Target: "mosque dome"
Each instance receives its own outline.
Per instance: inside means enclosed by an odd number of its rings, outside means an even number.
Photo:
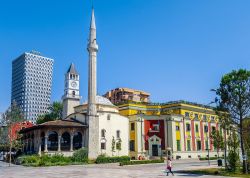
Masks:
[[[110,106],[114,106],[110,100],[102,96],[97,95],[96,98],[96,103],[98,104]],[[84,104],[87,104],[87,101],[85,101]]]
[[[105,105],[114,106],[111,102],[111,101],[106,98],[102,96],[98,96],[97,94],[96,99],[96,103],[99,104]]]

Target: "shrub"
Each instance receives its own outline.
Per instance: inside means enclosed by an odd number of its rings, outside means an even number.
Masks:
[[[160,163],[164,163],[164,160],[162,159],[158,160],[149,160],[135,161],[124,161],[120,162],[120,166],[127,165],[132,165],[143,164],[147,164]]]
[[[97,164],[106,163],[115,163],[119,162],[130,161],[130,157],[126,156],[122,156],[118,157],[120,156],[110,157],[106,157],[105,155],[101,155],[97,157],[96,162]]]
[[[88,162],[88,150],[86,148],[82,148],[74,152],[72,158],[71,158],[73,162],[82,162],[84,163]]]

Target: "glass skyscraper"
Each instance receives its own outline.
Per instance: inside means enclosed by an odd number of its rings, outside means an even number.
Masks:
[[[52,82],[53,66],[54,60],[50,58],[44,57],[38,52],[33,51],[31,52],[26,52],[12,62],[12,87],[11,102],[16,102],[22,111],[25,119],[35,123],[38,116],[47,112],[50,104],[51,92]]]

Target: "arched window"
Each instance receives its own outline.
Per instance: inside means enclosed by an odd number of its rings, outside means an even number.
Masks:
[[[72,95],[75,96],[75,91],[72,91]]]
[[[51,131],[50,133],[49,131],[48,138],[48,150],[51,151],[57,151],[58,149],[58,135],[55,131]]]
[[[101,131],[101,137],[105,138],[105,135],[106,131],[107,130],[103,129]]]
[[[82,148],[82,134],[80,132],[76,132],[75,134],[74,132],[73,143],[73,149],[76,150]]]
[[[62,135],[61,140],[61,150],[64,151],[69,151],[70,149],[70,134],[68,132],[64,132]]]
[[[117,129],[116,134],[117,139],[120,139],[120,130],[118,130]]]
[[[41,151],[44,151],[45,147],[45,134],[46,133],[42,132],[40,138],[41,136]]]

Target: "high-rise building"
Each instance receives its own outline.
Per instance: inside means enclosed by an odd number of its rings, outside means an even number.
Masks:
[[[43,56],[38,52],[33,51],[31,52],[26,52],[12,62],[12,87],[11,102],[15,101],[20,108],[23,113],[25,119],[30,121],[34,123],[39,115],[46,113],[50,104],[51,92],[52,82],[53,64],[54,60]]]

